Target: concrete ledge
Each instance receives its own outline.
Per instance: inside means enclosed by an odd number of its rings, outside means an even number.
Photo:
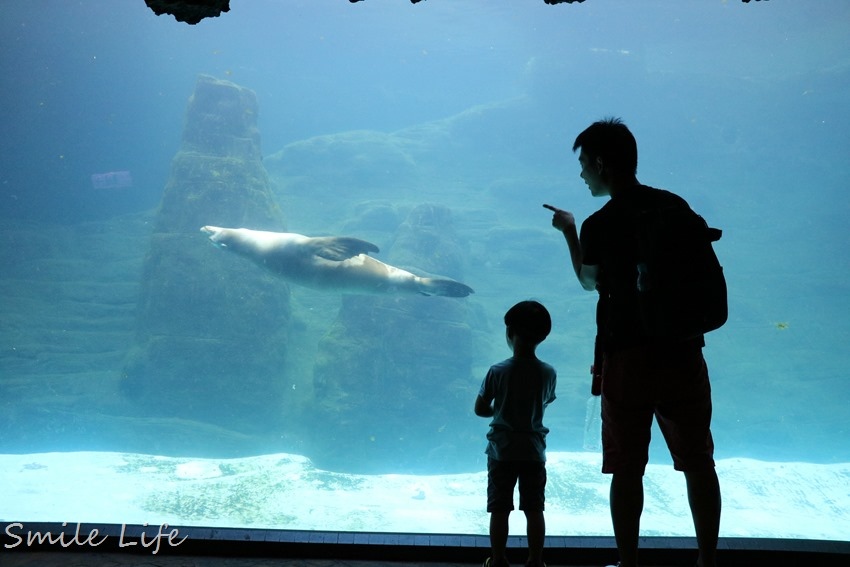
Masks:
[[[3,553],[45,551],[114,553],[167,556],[180,555],[235,557],[261,557],[424,562],[479,563],[488,555],[489,541],[485,535],[345,532],[163,526],[100,524],[70,524],[35,522],[6,522],[1,524],[0,543]],[[726,567],[768,564],[775,567],[826,564],[850,564],[850,541],[798,540],[755,538],[720,538],[719,561]],[[546,559],[550,565],[602,565],[616,561],[615,541],[609,537],[549,536],[546,543]],[[641,561],[652,565],[692,564],[696,558],[694,538],[662,537],[641,538]],[[520,564],[525,560],[526,537],[509,537],[509,559]]]

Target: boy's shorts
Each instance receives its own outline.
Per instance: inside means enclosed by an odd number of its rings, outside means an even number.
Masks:
[[[644,348],[632,348],[604,356],[602,376],[602,415],[603,473],[644,473],[647,462],[653,415],[667,443],[676,470],[683,471],[703,470],[714,467],[713,453],[714,447],[710,426],[712,412],[711,391],[707,368],[700,348],[682,348],[663,351]]]
[[[514,509],[513,500],[513,494],[515,486],[519,481],[519,509],[525,512],[542,512],[544,508],[544,494],[547,477],[546,473],[545,462],[539,461],[500,461],[488,457],[488,467],[487,512],[509,512]]]

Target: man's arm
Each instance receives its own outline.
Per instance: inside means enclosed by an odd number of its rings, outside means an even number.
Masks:
[[[553,227],[559,230],[564,236],[569,249],[572,265],[576,275],[584,290],[595,291],[597,284],[598,266],[594,265],[587,265],[583,263],[583,257],[580,243],[576,227],[574,215],[568,211],[562,210],[547,204],[542,205],[554,213],[552,223]]]

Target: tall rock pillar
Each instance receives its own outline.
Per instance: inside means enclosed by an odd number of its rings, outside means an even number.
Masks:
[[[175,417],[206,422],[245,432],[265,429],[280,416],[289,314],[289,287],[250,264],[216,249],[199,230],[204,224],[281,231],[284,227],[283,215],[275,203],[262,161],[257,118],[258,104],[254,92],[231,83],[201,75],[188,105],[181,148],[175,155],[144,264],[137,318],[137,341],[125,364],[122,387],[142,415]]]

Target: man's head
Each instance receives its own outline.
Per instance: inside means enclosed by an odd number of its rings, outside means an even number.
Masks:
[[[624,123],[618,118],[607,118],[594,123],[578,135],[573,146],[574,153],[580,148],[579,162],[582,168],[581,177],[586,182],[594,196],[610,195],[613,187],[620,184],[634,182],[637,169],[637,146],[635,138]]]
[[[513,306],[505,315],[504,320],[507,329],[508,337],[517,336],[534,345],[541,343],[550,333],[552,324],[550,315],[546,308],[538,302],[529,300],[520,302]]]

